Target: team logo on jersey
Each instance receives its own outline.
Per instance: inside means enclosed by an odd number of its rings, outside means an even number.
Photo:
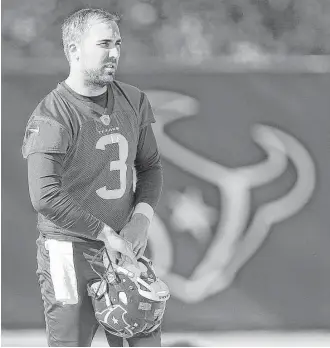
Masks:
[[[102,115],[100,118],[102,123],[107,126],[110,125],[110,116],[108,115]]]
[[[108,115],[103,115],[100,117],[100,121],[102,122],[95,122],[96,130],[98,133],[104,135],[119,131],[119,126],[116,117],[112,117]]]
[[[221,201],[221,213],[205,204],[201,191],[193,187],[187,187],[184,193],[171,192],[170,198],[173,212],[169,222],[179,230],[179,226],[183,226],[181,230],[191,232],[199,243],[203,243],[204,239],[211,237],[211,226],[215,233],[212,242],[199,264],[188,278],[173,272],[173,246],[167,227],[156,214],[153,219],[149,238],[152,256],[157,273],[168,285],[173,295],[182,301],[190,303],[202,301],[206,298],[227,288],[235,278],[238,272],[259,249],[273,226],[293,216],[305,206],[312,196],[315,186],[315,163],[304,145],[288,132],[268,125],[256,124],[252,130],[252,138],[264,151],[267,158],[260,163],[236,168],[229,168],[201,156],[178,143],[163,131],[166,125],[181,118],[198,114],[199,104],[197,100],[188,96],[168,91],[150,91],[146,92],[154,110],[157,121],[153,128],[163,157],[172,164],[218,188]],[[295,184],[283,196],[259,206],[251,217],[251,190],[273,182],[285,172],[290,161],[295,168],[297,175]]]

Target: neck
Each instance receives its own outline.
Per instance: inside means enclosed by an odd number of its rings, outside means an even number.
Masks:
[[[65,81],[68,86],[77,93],[84,96],[95,96],[99,95],[103,93],[107,90],[107,86],[104,86],[92,85],[88,83],[87,82],[82,75],[82,74],[70,71],[70,73],[68,77]]]

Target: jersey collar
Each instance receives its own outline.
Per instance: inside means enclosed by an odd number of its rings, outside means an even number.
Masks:
[[[63,81],[58,84],[58,90],[64,94],[67,99],[68,99],[77,105],[83,106],[84,108],[88,107],[92,111],[96,113],[100,116],[106,114],[110,116],[116,109],[116,100],[114,90],[112,83],[107,86],[107,104],[106,108],[101,107],[101,106],[85,97],[85,96],[79,94],[75,92]]]

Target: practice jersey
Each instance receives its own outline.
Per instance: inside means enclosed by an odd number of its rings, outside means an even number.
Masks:
[[[108,95],[113,97],[108,102],[108,107],[104,108],[72,92],[62,82],[37,107],[28,123],[22,150],[25,158],[34,152],[64,154],[65,158],[63,163],[62,188],[84,209],[103,222],[110,226],[116,231],[120,231],[130,218],[134,205],[133,178],[133,170],[136,157],[140,132],[142,128],[155,121],[150,105],[144,93],[132,86],[116,81],[110,84]],[[38,227],[46,233],[50,231],[70,235],[70,231],[65,230],[46,218],[42,214],[38,214]],[[42,136],[37,137],[41,124],[44,130],[48,128],[48,132],[44,132]]]

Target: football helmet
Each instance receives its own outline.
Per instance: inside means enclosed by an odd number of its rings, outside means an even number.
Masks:
[[[145,257],[141,257],[138,261],[139,269],[131,263],[125,263],[121,266],[112,264],[104,246],[97,253],[91,262],[91,266],[100,278],[94,279],[88,283],[87,288],[89,296],[91,296],[96,318],[100,325],[107,331],[114,335],[125,338],[129,338],[139,334],[148,334],[155,330],[160,326],[166,306],[166,302],[170,296],[169,290],[166,284],[156,276],[151,261]],[[97,259],[102,256],[103,272],[96,271]]]

